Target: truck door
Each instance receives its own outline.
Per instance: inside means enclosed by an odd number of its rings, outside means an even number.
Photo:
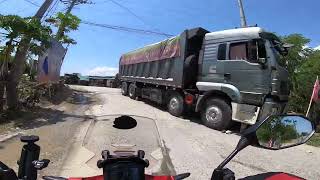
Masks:
[[[202,61],[198,61],[201,62],[200,67],[199,65],[200,71],[199,81],[210,82],[219,83],[223,83],[224,81],[224,76],[223,72],[224,72],[223,64],[218,62],[217,60],[224,59],[225,59],[226,53],[227,44],[219,44],[221,45],[214,43],[206,43],[205,45],[205,49],[203,55],[204,56],[199,58],[204,60]]]
[[[265,41],[260,39],[258,40],[240,41],[228,43],[228,46],[226,55],[226,59],[222,61],[217,61],[223,65],[224,69],[224,77],[225,83],[231,84],[238,88],[242,96],[243,101],[251,104],[259,104],[263,95],[267,94],[270,90],[270,84],[271,72],[269,69],[267,64],[261,64],[261,59],[267,59],[266,54]]]

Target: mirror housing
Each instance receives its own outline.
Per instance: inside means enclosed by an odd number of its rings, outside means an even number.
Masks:
[[[243,149],[250,145],[256,146],[268,149],[275,150],[287,148],[303,144],[309,140],[315,132],[315,127],[313,123],[307,118],[303,116],[299,115],[272,115],[263,120],[258,122],[244,131],[236,147],[230,155],[216,168],[213,173],[211,179],[216,179],[217,175],[217,172],[223,172],[225,165],[232,160],[235,155]],[[285,125],[284,130],[280,132],[287,132],[286,128],[287,129],[291,127],[290,123],[296,124],[295,128],[297,133],[299,138],[292,138],[294,136],[289,136],[285,140],[284,142],[289,143],[284,146],[276,147],[269,147],[261,143],[261,134],[257,135],[257,131],[261,130],[267,124],[273,125],[272,121],[281,122],[282,125],[282,119]],[[291,141],[294,140],[299,140],[300,137],[300,141]],[[293,119],[294,119],[290,121],[287,119]],[[276,127],[275,125],[270,127]],[[289,127],[286,126],[289,124]],[[273,133],[277,131],[273,131]],[[259,142],[260,139],[260,144]]]
[[[258,62],[261,66],[265,67],[265,66],[267,62],[267,58],[258,58]]]

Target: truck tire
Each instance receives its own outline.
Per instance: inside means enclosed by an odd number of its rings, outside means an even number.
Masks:
[[[201,110],[201,119],[204,125],[205,125],[210,128],[218,130],[225,130],[231,125],[232,117],[232,111],[230,105],[225,101],[221,99],[217,98],[211,98],[213,99],[208,99],[205,103],[203,110]]]
[[[173,93],[171,93],[168,99],[167,106],[169,113],[174,116],[178,117],[182,115],[184,110],[184,100],[183,98],[179,93],[175,92]]]
[[[122,95],[127,96],[128,94],[128,86],[126,82],[122,82],[121,89],[121,91]]]
[[[134,84],[130,84],[129,87],[128,93],[130,98],[132,99],[136,99],[137,95],[136,94],[136,88]]]

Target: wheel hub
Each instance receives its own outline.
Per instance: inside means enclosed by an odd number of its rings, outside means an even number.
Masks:
[[[209,107],[206,111],[206,119],[209,121],[218,121],[222,119],[222,112],[220,108],[219,110],[219,108],[215,106],[213,106]]]
[[[179,103],[177,98],[172,98],[170,101],[170,108],[172,109],[176,109],[177,108]]]
[[[134,92],[134,88],[129,88],[129,95],[132,96],[133,96]]]

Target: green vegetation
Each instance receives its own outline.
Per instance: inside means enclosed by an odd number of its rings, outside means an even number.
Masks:
[[[312,137],[307,143],[309,145],[313,146],[320,147],[320,133],[315,133]]]
[[[6,107],[12,110],[18,110],[21,99],[21,92],[30,92],[23,90],[26,81],[20,82],[23,78],[23,74],[27,73],[30,77],[30,80],[35,80],[34,76],[36,72],[32,69],[32,63],[35,60],[50,47],[51,39],[55,38],[63,44],[76,44],[76,41],[72,39],[65,34],[73,30],[77,30],[80,22],[80,19],[70,13],[66,15],[59,13],[57,15],[48,19],[49,26],[42,24],[39,18],[33,17],[22,17],[15,15],[0,15],[0,29],[1,31],[0,36],[4,42],[2,47],[0,47],[0,112],[4,110]],[[63,23],[63,30],[61,36],[57,37],[53,33],[54,29],[60,26]],[[26,89],[30,88],[27,84]],[[6,97],[5,101],[2,99]]]
[[[300,34],[293,34],[286,36],[282,37],[282,41],[294,45],[289,51],[289,55],[284,58],[285,63],[289,72],[291,83],[290,89],[291,89],[288,106],[288,111],[302,114],[305,114],[308,106],[311,94],[312,94],[313,86],[317,76],[320,76],[320,51],[309,48],[308,49],[307,44],[311,41]],[[319,104],[314,103],[312,107],[311,112],[309,116],[316,124],[319,124],[320,112],[320,108]]]

